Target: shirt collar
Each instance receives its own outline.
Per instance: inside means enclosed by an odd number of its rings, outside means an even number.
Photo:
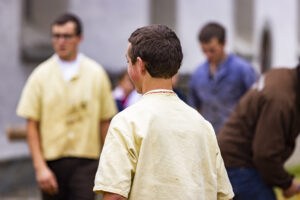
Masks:
[[[151,90],[145,93],[143,96],[151,94],[174,94],[176,93],[172,90],[164,89],[154,89],[156,90]]]

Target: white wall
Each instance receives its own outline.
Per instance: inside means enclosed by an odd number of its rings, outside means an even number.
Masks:
[[[255,43],[255,63],[259,65],[259,60],[260,46],[262,34],[264,27],[268,24],[270,28],[272,43],[272,56],[271,67],[294,67],[297,63],[298,37],[297,16],[297,0],[289,0],[285,1],[279,0],[256,0],[255,3],[254,15],[255,31],[254,39]]]
[[[150,0],[127,0],[126,2],[118,0],[90,0],[85,5],[79,0],[69,0],[69,10],[77,14],[82,18],[84,26],[84,40],[81,46],[81,50],[89,56],[96,60],[106,67],[109,71],[116,72],[126,67],[125,53],[127,45],[127,40],[129,36],[136,28],[150,24]],[[233,12],[232,0],[189,0],[188,2],[184,0],[177,0],[177,19],[175,31],[177,32],[182,44],[184,55],[183,64],[180,73],[188,73],[193,72],[197,65],[205,60],[197,40],[197,35],[200,28],[206,23],[210,21],[217,21],[224,25],[227,30],[227,50],[231,51],[234,32],[232,18]],[[102,47],[96,46],[101,45]]]
[[[129,36],[135,29],[149,24],[149,0],[128,0],[124,1],[116,0],[89,0],[88,3],[84,3],[80,0],[72,0],[70,3],[70,11],[73,11],[81,17],[84,25],[84,40],[81,46],[82,52],[96,60],[110,71],[117,72],[123,69],[127,66],[125,55]],[[97,45],[103,46],[101,48]]]
[[[0,34],[1,41],[0,50],[0,66],[1,70],[0,75],[0,129],[0,160],[7,159],[20,156],[29,155],[29,152],[25,141],[19,142],[9,142],[6,137],[5,132],[5,128],[9,125],[25,122],[16,116],[16,108],[22,88],[26,78],[26,67],[20,65],[19,59],[20,59],[20,44],[21,14],[21,1],[17,0],[10,0],[8,1],[0,1],[0,25],[1,23]]]
[[[233,12],[232,0],[212,0],[208,1],[204,0],[178,0],[177,11],[177,33],[180,38],[183,49],[184,56],[182,68],[181,68],[180,72],[189,73],[193,72],[198,65],[205,60],[205,58],[200,48],[197,37],[199,31],[202,26],[208,22],[213,21],[219,22],[226,28],[227,32],[227,44],[226,49],[230,52],[232,48],[233,32],[233,22],[232,18]]]

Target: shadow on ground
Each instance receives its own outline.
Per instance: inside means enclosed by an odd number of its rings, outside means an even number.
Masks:
[[[34,170],[30,158],[19,158],[11,160],[4,161],[0,161],[0,178],[1,182],[0,187],[0,199],[21,200],[40,200],[40,193],[37,184],[36,185]]]

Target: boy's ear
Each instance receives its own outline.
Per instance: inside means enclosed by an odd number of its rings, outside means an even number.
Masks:
[[[146,73],[147,69],[146,71],[146,66],[145,61],[144,61],[139,57],[137,57],[137,62],[139,69],[140,70],[142,74]]]

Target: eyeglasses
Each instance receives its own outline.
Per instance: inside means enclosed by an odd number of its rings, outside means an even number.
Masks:
[[[68,40],[77,35],[73,34],[52,34],[52,37],[57,40],[61,38],[62,38],[66,40]]]

